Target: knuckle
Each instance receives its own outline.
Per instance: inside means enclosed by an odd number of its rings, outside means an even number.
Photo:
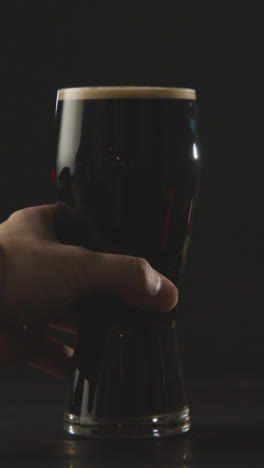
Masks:
[[[131,266],[133,274],[135,278],[138,282],[147,286],[149,282],[149,278],[151,269],[150,265],[147,260],[141,257],[132,257],[131,260]]]
[[[36,208],[34,207],[25,207],[27,208],[20,209],[14,212],[9,216],[9,220],[16,221],[20,221],[26,219],[27,219],[35,214],[36,210]]]
[[[28,216],[30,208],[23,208],[25,209],[21,209],[14,212],[9,216],[8,221],[15,222],[23,222]]]

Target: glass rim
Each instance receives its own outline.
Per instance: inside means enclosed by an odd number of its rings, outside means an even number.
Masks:
[[[93,86],[91,87],[85,87],[63,88],[57,90],[57,101],[70,100],[108,99],[131,99],[135,98],[142,99],[175,99],[196,100],[196,89],[187,88],[139,86]]]

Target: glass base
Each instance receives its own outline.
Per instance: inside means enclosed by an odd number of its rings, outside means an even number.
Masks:
[[[143,417],[102,420],[91,417],[86,419],[85,424],[80,424],[80,417],[66,411],[64,415],[64,428],[69,434],[74,435],[91,438],[108,439],[117,439],[121,438],[128,439],[157,438],[171,436],[189,431],[190,427],[190,414],[188,405],[183,407],[176,412]]]

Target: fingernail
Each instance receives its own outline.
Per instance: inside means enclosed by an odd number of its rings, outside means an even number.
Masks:
[[[160,286],[157,292],[155,299],[158,299],[160,306],[162,310],[167,311],[171,310],[177,304],[178,300],[178,291],[174,284],[170,281],[166,279],[163,277],[161,277]]]

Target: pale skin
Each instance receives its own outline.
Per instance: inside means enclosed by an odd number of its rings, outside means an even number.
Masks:
[[[61,244],[58,240],[55,231],[55,218],[64,206],[60,204],[26,208],[12,214],[0,227],[0,273],[1,277],[0,310],[0,365],[21,361],[65,379],[72,371],[73,350],[62,342],[56,341],[48,336],[48,331],[53,328],[75,334],[78,327],[78,316],[76,316],[76,304],[79,299],[93,292],[112,293],[122,296],[127,302],[134,304],[145,310],[165,312],[169,311],[176,305],[178,298],[177,288],[166,278],[153,269],[146,260],[140,258],[95,252],[78,246]]]

